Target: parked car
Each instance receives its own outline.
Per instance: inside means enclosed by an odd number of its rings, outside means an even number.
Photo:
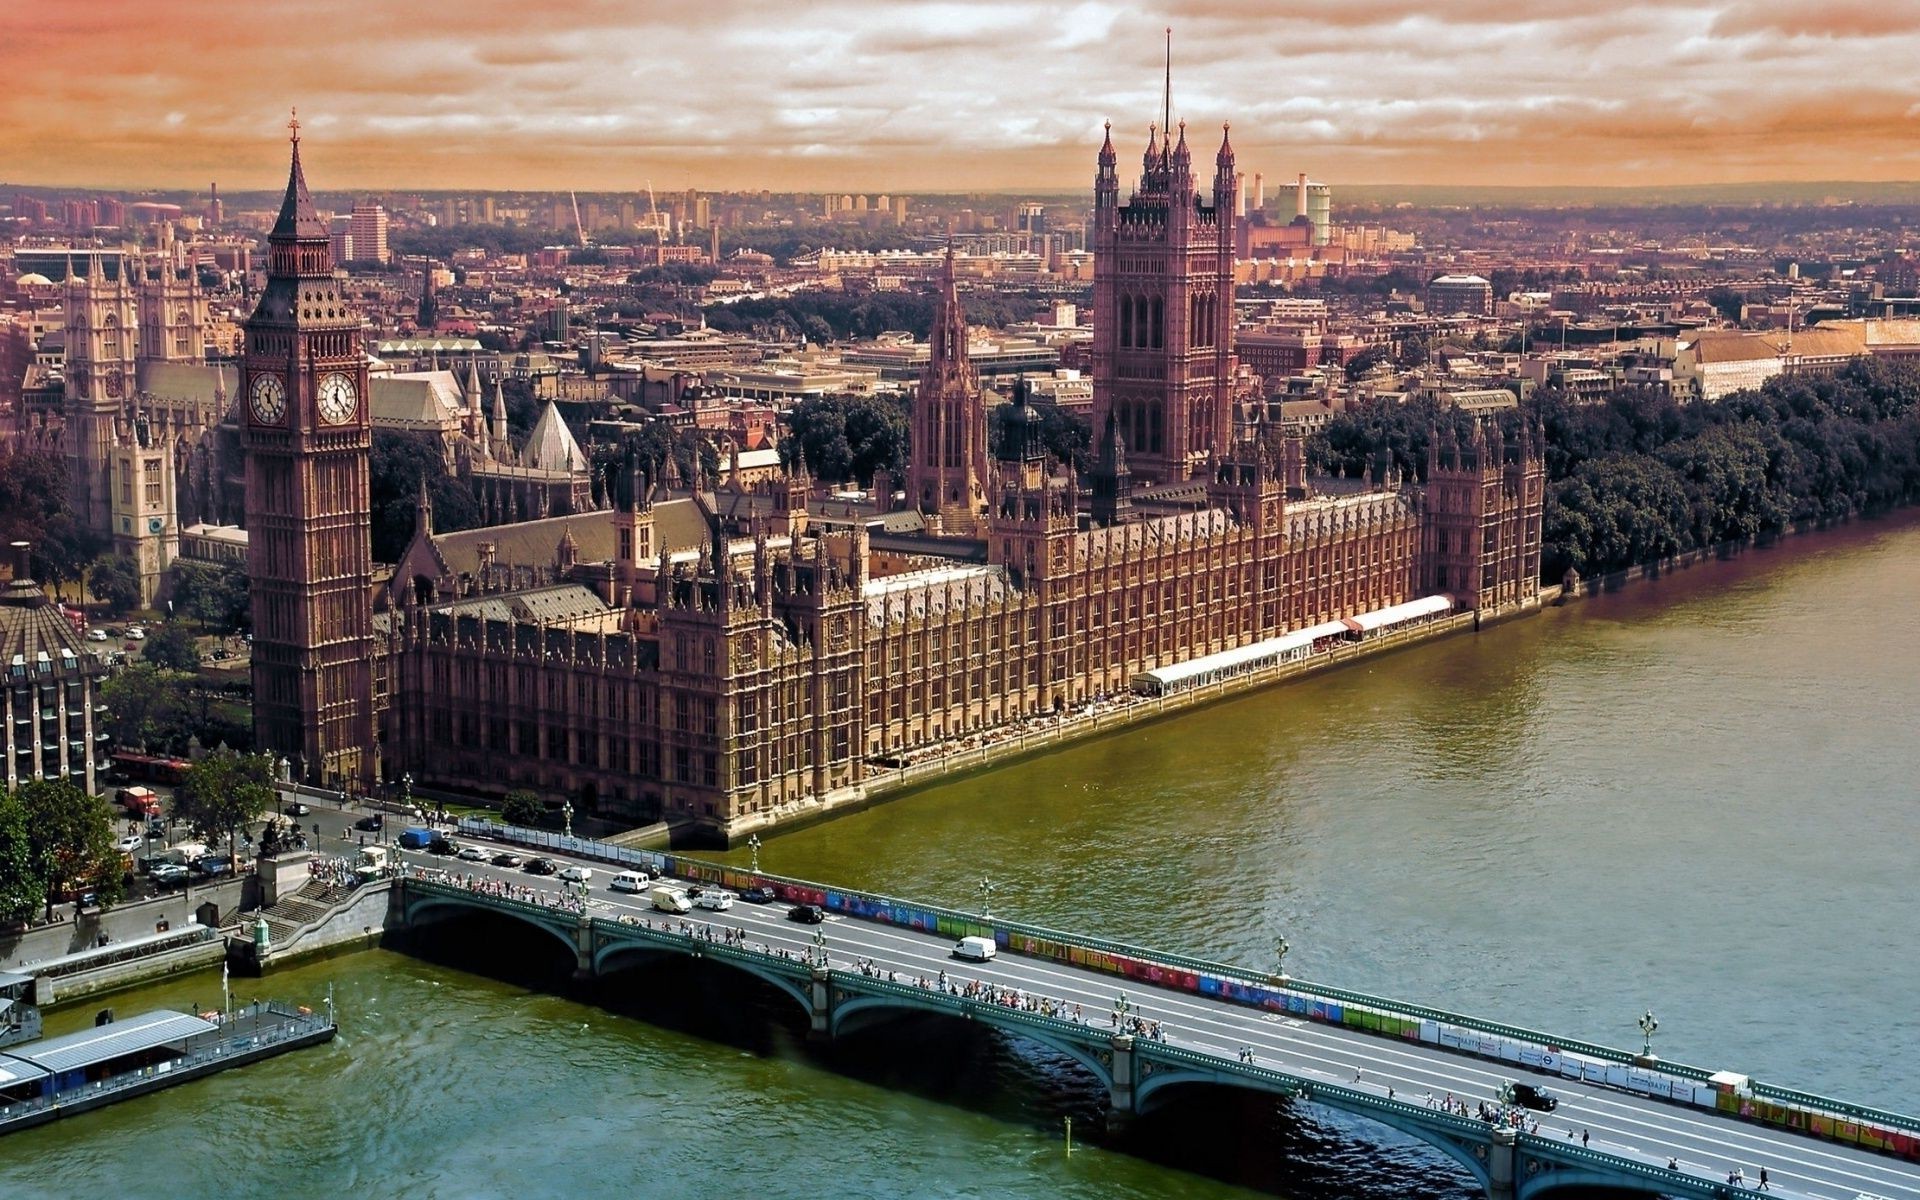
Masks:
[[[384,825],[384,819],[382,814],[372,814],[361,817],[353,823],[356,830],[369,832],[382,830]]]
[[[544,857],[535,857],[527,860],[523,869],[528,873],[536,875],[546,876],[555,874],[559,868],[552,860]]]
[[[131,626],[127,628],[125,636],[130,639],[136,641],[146,640],[147,635],[143,628],[136,626]]]
[[[129,834],[117,839],[116,848],[123,853],[130,853],[143,847],[147,839],[137,834]]]
[[[468,845],[460,848],[456,854],[459,859],[472,862],[486,862],[489,856],[483,848],[473,845]]]
[[[177,886],[187,882],[190,875],[188,868],[180,864],[169,862],[155,862],[149,870],[149,875],[156,886],[163,887]]]
[[[435,835],[426,847],[429,853],[437,855],[451,856],[458,852],[457,845],[443,836]]]
[[[787,920],[805,924],[821,924],[825,918],[824,910],[818,905],[806,903],[796,905],[787,912]]]
[[[86,635],[87,640],[95,642],[105,642],[109,640],[109,636],[104,629],[96,628],[90,628]]]
[[[579,884],[584,884],[590,881],[592,874],[592,869],[574,865],[569,865],[558,872],[558,880],[565,882]]]
[[[1558,1098],[1550,1092],[1530,1084],[1516,1082],[1510,1085],[1509,1091],[1513,1102],[1523,1107],[1545,1112],[1555,1111],[1558,1104]]]
[[[492,866],[512,868],[521,866],[523,861],[520,856],[510,852],[502,852],[494,855],[490,861]]]
[[[775,892],[771,887],[761,885],[745,889],[741,894],[741,899],[749,903],[758,904],[766,904],[771,903],[777,899]]]

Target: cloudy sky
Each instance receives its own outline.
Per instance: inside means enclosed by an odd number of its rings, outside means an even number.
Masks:
[[[1125,162],[1160,111],[1162,27],[1174,27],[1174,110],[1210,149],[1227,120],[1244,170],[1355,183],[1631,185],[1766,180],[1912,180],[1920,172],[1920,2],[1839,0],[1176,0],[1160,7],[1028,0],[463,0],[459,4],[372,0],[11,0],[0,42],[0,180],[67,185],[266,187],[282,177],[286,111],[297,104],[315,187],[725,188],[868,190],[1061,189],[1087,186],[1103,120],[1112,120]]]

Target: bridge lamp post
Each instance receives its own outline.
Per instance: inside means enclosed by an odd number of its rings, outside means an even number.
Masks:
[[[1287,939],[1283,936],[1277,940],[1275,951],[1277,963],[1276,970],[1276,979],[1284,985],[1288,979],[1284,965],[1285,959],[1290,950],[1290,945]]]
[[[1116,999],[1114,1005],[1114,1010],[1118,1023],[1123,1026],[1128,1018],[1132,1007],[1125,994],[1121,993]]]
[[[989,877],[983,877],[977,889],[983,895],[983,910],[982,914],[983,920],[990,922],[992,918],[991,911],[991,897],[994,887]]]
[[[821,968],[827,967],[829,963],[824,930],[816,927],[813,938],[814,952],[816,961],[815,965]]]
[[[1643,1035],[1643,1046],[1642,1057],[1646,1059],[1652,1059],[1651,1040],[1659,1028],[1659,1022],[1649,1008],[1636,1022]]]
[[[747,844],[750,851],[750,871],[756,876],[760,873],[759,856],[761,841],[756,834],[751,834],[748,839]]]

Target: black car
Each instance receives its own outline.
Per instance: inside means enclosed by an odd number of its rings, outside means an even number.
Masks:
[[[380,814],[371,814],[360,818],[354,822],[354,829],[362,831],[378,831],[383,829],[384,823],[384,817]]]
[[[431,841],[427,848],[429,853],[440,855],[452,855],[457,853],[458,847],[448,839],[443,836],[436,835]]]
[[[524,870],[528,873],[536,875],[546,876],[555,874],[558,869],[557,865],[550,859],[543,857],[536,857],[528,860],[524,866]]]
[[[818,905],[802,903],[796,905],[790,909],[787,915],[788,920],[806,924],[821,924],[825,918],[824,910]]]
[[[490,861],[493,866],[512,868],[522,866],[522,859],[517,855],[510,852],[502,852],[493,856]]]
[[[1547,1091],[1526,1083],[1513,1083],[1511,1087],[1511,1096],[1514,1103],[1527,1108],[1550,1113],[1557,1108],[1558,1100],[1556,1096]]]
[[[310,806],[302,802],[295,802],[286,805],[284,811],[287,815],[296,817],[310,815],[312,811]]]
[[[741,894],[741,899],[746,902],[756,904],[770,904],[778,898],[771,887],[763,886],[756,886],[745,889]]]

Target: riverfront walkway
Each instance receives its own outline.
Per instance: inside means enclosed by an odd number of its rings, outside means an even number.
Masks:
[[[478,909],[544,929],[566,947],[581,978],[615,978],[667,953],[699,958],[753,975],[797,1003],[816,1039],[852,1036],[871,1023],[929,1012],[986,1024],[1057,1052],[1100,1081],[1117,1122],[1177,1102],[1195,1086],[1232,1087],[1277,1094],[1356,1114],[1422,1139],[1457,1161],[1497,1200],[1518,1200],[1565,1186],[1609,1186],[1662,1195],[1716,1197],[1756,1193],[1764,1168],[1770,1195],[1920,1200],[1920,1120],[1691,1067],[1408,1004],[905,901],[736,871],[698,860],[575,843],[573,859],[596,869],[584,891],[505,868],[420,857],[394,886],[390,923],[430,938],[433,922]],[[645,897],[610,893],[608,859],[685,881],[774,888],[776,902],[675,915],[654,912]],[[1503,1100],[1515,1081],[1551,1090],[1561,1101],[1552,1113],[1516,1108]],[[993,936],[1002,953],[985,964],[952,958],[954,940],[965,935]],[[830,914],[822,926],[788,919],[794,902],[822,904]]]

